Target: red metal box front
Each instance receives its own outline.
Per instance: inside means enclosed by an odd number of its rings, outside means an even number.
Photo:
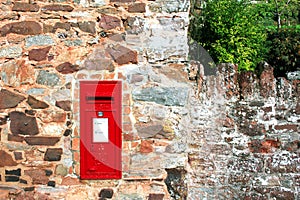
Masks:
[[[81,179],[120,179],[122,175],[121,162],[122,131],[121,127],[122,105],[122,81],[80,81],[80,175]]]

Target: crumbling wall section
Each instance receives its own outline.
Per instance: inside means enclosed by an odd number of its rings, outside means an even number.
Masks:
[[[191,105],[191,118],[192,130],[189,145],[188,161],[190,169],[188,173],[189,199],[299,199],[299,193],[299,138],[300,124],[299,101],[299,79],[295,76],[289,76],[289,80],[285,78],[274,78],[272,67],[266,63],[260,76],[250,72],[237,72],[237,66],[230,64],[222,64],[218,66],[217,76],[199,76],[198,85],[199,94],[190,99],[195,99]]]

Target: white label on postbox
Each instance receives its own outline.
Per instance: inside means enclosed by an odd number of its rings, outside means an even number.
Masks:
[[[108,118],[93,118],[93,142],[109,142],[108,131]]]

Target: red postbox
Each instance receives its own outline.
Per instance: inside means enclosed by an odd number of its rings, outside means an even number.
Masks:
[[[81,179],[120,179],[122,175],[121,162],[122,131],[121,127],[122,105],[122,81],[107,81],[80,81],[80,175]]]

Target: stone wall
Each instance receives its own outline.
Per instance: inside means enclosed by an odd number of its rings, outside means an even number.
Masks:
[[[187,36],[189,1],[181,0],[154,1],[116,0],[95,0],[15,1],[7,0],[0,3],[0,70],[0,130],[1,134],[0,153],[0,199],[138,199],[162,200],[167,199],[297,199],[299,188],[299,129],[300,123],[299,80],[274,79],[271,68],[266,66],[259,79],[252,73],[238,73],[235,65],[220,65],[216,73],[209,73],[196,61],[188,61],[189,50]],[[122,161],[123,177],[119,180],[80,180],[79,80],[108,80],[118,79],[123,80],[122,145]]]
[[[300,107],[300,81],[296,79],[274,78],[272,67],[266,64],[262,68],[262,72],[259,77],[251,72],[237,72],[237,65],[223,64],[218,66],[217,76],[204,76],[200,74],[198,83],[200,83],[199,94],[190,98],[191,103],[190,112],[190,136],[188,156],[188,194],[190,199],[299,199],[299,173],[300,159],[299,155]]]

